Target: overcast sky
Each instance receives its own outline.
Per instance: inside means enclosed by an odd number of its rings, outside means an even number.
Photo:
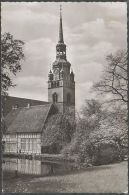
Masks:
[[[64,40],[67,47],[67,59],[71,64],[75,74],[76,88],[76,108],[78,109],[81,107],[85,100],[91,97],[89,90],[93,83],[99,80],[105,63],[105,56],[120,49],[126,49],[127,45],[127,6],[125,2],[106,3],[90,2],[72,3],[62,2],[63,12],[63,18]],[[19,39],[25,41],[25,46],[24,50],[26,58],[22,66],[22,70],[14,79],[14,81],[18,86],[10,89],[9,94],[13,96],[36,99],[47,101],[47,88],[48,72],[56,56],[56,52],[55,47],[58,41],[59,19],[59,7],[60,3],[52,2],[34,2],[24,3],[2,2],[2,32],[9,32],[13,35],[15,39]]]

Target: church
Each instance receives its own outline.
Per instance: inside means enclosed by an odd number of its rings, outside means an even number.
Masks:
[[[5,104],[5,108],[6,112],[4,130],[3,140],[4,144],[4,152],[11,153],[24,153],[31,154],[54,153],[54,154],[59,153],[63,146],[70,142],[71,138],[71,134],[74,130],[73,126],[75,117],[75,87],[74,74],[71,68],[70,62],[68,62],[66,52],[66,45],[64,42],[63,33],[62,14],[60,9],[59,33],[59,37],[58,42],[56,46],[56,59],[53,63],[48,75],[48,102],[39,101],[12,97],[7,97],[7,100]]]

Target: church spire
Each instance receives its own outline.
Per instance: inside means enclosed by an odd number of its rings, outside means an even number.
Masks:
[[[63,36],[63,31],[62,18],[62,6],[60,4],[60,18],[59,31],[59,39],[58,43],[64,43]]]
[[[66,45],[64,44],[63,33],[62,17],[62,9],[60,4],[60,17],[59,32],[59,37],[58,44],[56,46],[56,59],[65,59],[66,61]]]
[[[72,113],[75,115],[75,111],[74,113],[75,108],[75,88],[74,73],[70,71],[70,69],[71,65],[67,59],[66,52],[66,44],[64,43],[63,34],[62,16],[62,12],[61,7],[60,5],[60,9],[59,28],[59,33],[57,39],[58,37],[58,42],[56,45],[56,58],[52,65],[52,71],[49,72],[48,77],[48,100],[51,104],[52,103],[56,104],[57,108],[61,113],[67,112],[69,109],[67,111],[67,107],[70,107],[72,108],[72,112],[70,108],[70,113]]]

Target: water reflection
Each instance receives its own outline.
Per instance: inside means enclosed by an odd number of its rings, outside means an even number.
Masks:
[[[17,171],[18,173],[27,174],[44,175],[50,174],[52,170],[52,166],[51,164],[47,164],[43,163],[39,160],[31,159],[33,160],[26,159],[10,158],[4,158],[3,161],[3,171]]]

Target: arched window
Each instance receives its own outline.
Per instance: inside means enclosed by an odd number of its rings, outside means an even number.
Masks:
[[[69,92],[67,95],[67,103],[70,104],[71,98]]]
[[[58,101],[58,97],[56,93],[54,93],[53,96],[53,103],[57,103]]]

